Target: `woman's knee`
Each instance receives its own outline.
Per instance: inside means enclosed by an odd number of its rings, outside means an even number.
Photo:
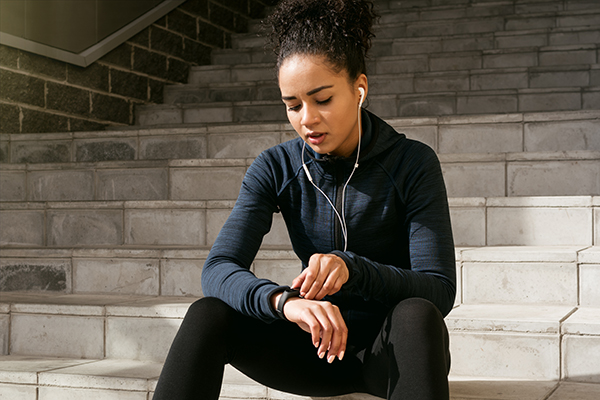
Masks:
[[[210,331],[223,334],[229,329],[235,317],[235,311],[220,299],[212,297],[205,297],[194,302],[188,309],[183,324],[192,327],[196,330],[205,332]]]
[[[435,332],[444,333],[446,329],[442,314],[440,312],[434,304],[427,300],[422,298],[409,298],[397,304],[388,316],[395,327],[394,329],[401,329],[404,334],[422,334],[426,332],[430,334]]]

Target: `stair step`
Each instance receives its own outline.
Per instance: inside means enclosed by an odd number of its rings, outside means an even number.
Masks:
[[[582,26],[580,27],[559,27],[479,33],[429,36],[423,37],[405,37],[375,38],[370,53],[372,58],[383,56],[398,56],[412,54],[427,54],[440,56],[446,53],[470,51],[497,50],[506,50],[527,47],[541,48],[551,46],[594,44],[600,42],[600,29],[596,26]],[[275,54],[261,46],[256,48],[230,49],[216,49],[211,53],[212,65],[236,65],[258,63],[275,63],[276,59]]]
[[[272,81],[273,82],[277,81],[273,63],[263,63],[259,64],[220,65],[202,66],[191,67],[188,83],[193,85],[198,84],[229,83],[236,82]]]
[[[155,245],[124,248],[112,247],[84,249],[62,248],[51,249],[36,247],[0,250],[3,259],[0,271],[3,295],[20,301],[18,291],[27,291],[34,295],[57,295],[74,293],[88,296],[88,303],[94,299],[93,294],[101,293],[121,302],[123,296],[165,296],[170,299],[174,296],[202,296],[200,281],[202,266],[208,255],[209,248],[205,246],[178,249]],[[489,304],[570,307],[580,306],[600,308],[600,301],[595,284],[600,273],[600,246],[507,246],[456,249],[457,271],[457,290],[456,305],[491,305]],[[281,284],[289,284],[300,272],[300,263],[289,246],[268,246],[259,251],[251,269],[254,274]]]
[[[91,368],[96,371],[112,367],[123,359],[149,362],[144,367],[155,374],[166,355],[187,308],[196,298],[184,298],[66,295],[53,297],[19,294],[7,294],[2,301],[5,317],[11,323],[7,325],[11,356],[83,358],[91,361],[82,365],[84,370]],[[533,380],[558,380],[562,375],[569,379],[599,384],[600,365],[595,361],[600,353],[600,308],[568,306],[490,304],[486,305],[461,305],[455,308],[446,319],[451,337],[452,376],[470,376]],[[105,359],[93,366],[93,360]],[[81,387],[74,378],[73,387]],[[140,382],[129,382],[134,385]],[[562,342],[562,358],[560,352]]]
[[[156,245],[193,246],[211,245],[232,208],[234,199],[227,201],[190,201],[185,199],[191,197],[215,197],[219,195],[235,198],[239,185],[210,183],[210,179],[219,176],[241,179],[245,168],[241,166],[234,170],[221,170],[218,175],[204,174],[202,170],[181,169],[178,182],[177,200],[149,201],[89,201],[55,202],[51,201],[29,202],[0,202],[1,225],[12,228],[0,231],[0,243],[12,246],[101,246]],[[518,197],[473,197],[451,198],[449,201],[456,244],[473,246],[490,245],[590,245],[599,243],[600,236],[598,207],[600,203],[600,196],[536,197]],[[289,243],[280,214],[275,214],[275,227],[268,244],[284,245]],[[545,179],[544,175],[525,162],[523,175],[532,170],[531,177],[533,186],[536,180]],[[207,181],[217,194],[199,191],[194,184]],[[482,181],[494,176],[492,170],[488,175],[473,173],[472,177]],[[464,169],[459,165],[453,173],[464,176]]]
[[[134,127],[118,131],[32,134],[12,134],[6,142],[6,163],[37,163],[94,162],[140,160],[213,158],[255,158],[261,151],[297,136],[289,123],[241,123],[234,124],[196,125],[185,127],[178,126]],[[600,151],[600,140],[597,134],[600,121],[600,111],[594,110],[565,112],[496,114],[485,115],[399,118],[388,118],[387,122],[409,137],[426,143],[439,153],[456,153],[541,152],[587,150]],[[7,165],[1,164],[3,175]],[[493,131],[493,135],[485,134]]]
[[[598,26],[600,19],[600,6],[592,9],[569,11],[555,11],[500,15],[476,16],[459,17],[448,20],[422,20],[381,23],[375,26],[375,33],[378,38],[393,38],[439,36],[474,34],[480,34],[540,29]],[[397,13],[389,14],[388,19],[393,19]],[[438,15],[443,19],[443,12]]]
[[[143,400],[151,399],[162,364],[158,363],[129,360],[86,360],[17,356],[0,356],[0,395],[13,400],[36,400],[38,390],[42,400],[66,400],[88,398],[112,400],[114,399]],[[517,398],[525,398],[531,400],[595,400],[600,394],[600,385],[572,382],[510,380],[454,377],[450,376],[450,391],[452,400],[484,398],[491,393],[495,394],[494,400],[513,400]],[[225,369],[225,373],[221,396],[223,400],[234,398],[239,399],[261,398],[269,400],[293,399],[298,400],[307,400],[311,398],[285,394],[265,387],[251,380],[228,365]],[[329,398],[333,400],[374,400],[378,398],[364,394],[353,394]]]
[[[551,88],[462,91],[457,87],[449,91],[445,82],[445,91],[436,91],[408,94],[369,95],[367,108],[384,119],[403,117],[458,115],[507,113],[593,110],[600,104],[600,87],[585,88],[577,87],[565,87]],[[141,126],[209,124],[261,122],[287,122],[286,110],[281,101],[246,101],[244,102],[225,102],[175,105],[149,105],[136,107],[136,122]]]
[[[176,201],[235,200],[247,169],[254,158],[232,159],[207,159],[146,161],[142,160],[90,163],[2,164],[2,190],[0,200],[6,202],[29,201],[106,201],[169,200]],[[439,157],[449,197],[553,196],[599,195],[600,151],[542,152],[508,152],[518,149],[521,132],[511,127],[492,126],[478,126],[473,129],[463,128],[448,129],[440,142],[440,146],[451,151],[470,150],[478,153],[440,153]],[[212,140],[227,151],[245,152],[240,148],[245,142],[258,141],[244,150],[257,155],[265,144],[276,144],[279,134],[250,136],[234,147],[227,147],[227,143],[238,138],[221,137],[221,142]]]
[[[370,91],[375,95],[421,93],[447,91],[470,91],[476,94],[480,90],[575,87],[586,88],[590,86],[600,86],[600,64],[565,65],[549,66],[528,66],[508,68],[503,65],[519,65],[514,59],[503,58],[505,54],[496,53],[492,62],[503,67],[481,68],[482,55],[471,53],[451,53],[445,58],[428,57],[434,71],[404,71],[403,62],[411,63],[418,59],[402,57],[386,57],[372,62],[372,69],[379,72],[371,75],[369,81]],[[189,85],[171,85],[165,87],[164,98],[165,104],[180,104],[264,100],[279,101],[282,95],[275,81],[244,82]],[[521,53],[531,57],[531,63],[537,63],[537,53]],[[571,60],[576,60],[567,52],[560,55]],[[432,65],[437,62],[440,66]]]

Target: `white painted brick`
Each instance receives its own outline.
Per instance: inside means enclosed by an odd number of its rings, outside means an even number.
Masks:
[[[565,335],[562,342],[563,353],[563,373],[566,379],[574,381],[596,383],[600,383],[600,336],[585,336]]]
[[[598,289],[598,282],[600,282],[600,264],[592,264],[590,265],[584,264],[580,266],[580,304],[583,306],[596,307],[600,307],[600,292]]]
[[[3,256],[0,260],[0,292],[5,291],[28,291],[52,293],[71,293],[72,268],[71,268],[71,259],[41,258],[18,257],[14,258]]]
[[[571,93],[567,92],[557,93],[545,92],[543,93],[523,93],[518,95],[519,99],[519,111],[523,112],[544,111],[553,111],[576,110],[581,109],[581,97],[580,93]]]
[[[147,126],[158,125],[179,124],[183,122],[183,112],[181,108],[169,106],[158,107],[154,106],[139,106],[135,108],[136,121],[136,125]]]
[[[13,314],[11,325],[11,354],[59,357],[90,358],[104,358],[104,319],[97,317],[51,315],[39,315]]]
[[[10,318],[8,314],[0,314],[0,355],[8,354],[9,350],[9,338],[10,322]]]
[[[529,87],[534,88],[572,87],[580,86],[581,87],[587,87],[590,82],[590,73],[587,71],[565,71],[531,72],[529,80]],[[527,87],[526,85],[521,87]]]
[[[534,264],[524,263],[475,263],[465,262],[463,266],[464,280],[464,303],[530,304],[577,305],[577,269],[575,264],[538,263]]]
[[[533,52],[520,52],[518,53],[496,53],[484,54],[483,59],[483,68],[487,69],[490,68],[504,68],[527,67],[538,66],[537,53]]]
[[[462,271],[462,265],[461,261],[457,260],[455,264],[456,266],[456,291],[454,305],[455,307],[461,305],[463,301],[462,298],[462,291],[463,283],[462,285],[463,280]]]
[[[255,158],[263,151],[280,143],[280,134],[275,132],[270,134],[263,134],[251,135],[247,134],[227,135],[208,135],[208,157],[213,158]]]
[[[73,388],[98,389],[109,389],[116,390],[146,392],[148,389],[148,380],[159,376],[162,365],[156,362],[128,360],[124,359],[117,360],[111,359],[105,359],[63,368],[51,371],[41,372],[39,376],[39,382],[40,386],[59,386]]]
[[[521,124],[516,123],[512,124],[507,123],[505,124],[471,124],[441,125],[439,129],[439,153],[494,153],[517,152],[523,151],[523,137]]]
[[[540,208],[518,207],[489,207],[487,211],[487,244],[492,246],[501,245],[524,245],[528,246],[563,245],[592,245],[592,219],[591,210],[587,208],[566,208],[556,207]]]
[[[201,274],[205,259],[188,259],[184,260],[176,259],[161,260],[161,295],[166,296],[195,296],[199,297],[203,296],[201,285]]]
[[[498,113],[512,113],[517,111],[518,107],[517,94],[509,94],[503,95],[499,94],[497,95],[484,96],[478,95],[462,95],[457,97],[457,113],[462,114],[471,114],[476,113],[481,114],[485,113],[489,114]]]
[[[471,83],[470,90],[483,90],[506,89],[512,89],[525,88],[529,87],[527,72],[515,72],[513,73],[497,73],[475,74],[471,75]]]
[[[495,247],[491,246],[481,247],[482,248],[464,249],[461,253],[461,259],[465,262],[481,262],[485,263],[489,262],[504,263],[520,263],[524,262],[529,263],[576,263],[578,260],[578,252],[587,247],[585,246],[503,246]]]
[[[0,383],[0,398],[9,400],[38,400],[37,394],[37,390],[36,386],[15,385],[11,384],[4,384]]]
[[[113,259],[73,259],[73,292],[78,293],[107,293],[122,294],[159,295],[159,266],[157,260],[145,259]]]
[[[504,196],[506,191],[505,166],[504,162],[494,162],[482,163],[473,162],[471,163],[442,163],[442,169],[449,197],[499,197]]]
[[[216,106],[212,107],[206,106],[201,107],[195,107],[185,108],[182,110],[183,116],[183,123],[222,123],[233,122],[233,106]]]
[[[0,201],[24,201],[26,198],[26,173],[23,171],[1,171],[0,176]]]
[[[519,304],[475,304],[473,305],[462,305],[452,310],[446,318],[446,323],[450,332],[462,331],[483,332],[509,332],[559,334],[562,320],[574,311],[574,306],[529,305]]]
[[[487,396],[489,400],[527,400],[533,400],[544,399],[547,395],[555,390],[557,383],[553,381],[528,381],[516,379],[514,380],[499,380],[487,379],[484,377],[456,377],[451,375],[449,384],[450,388],[450,399],[460,400],[483,399]],[[589,400],[587,399],[569,399],[572,400]],[[568,400],[561,396],[560,400]]]
[[[48,227],[48,244],[56,246],[110,245],[118,245],[123,243],[122,211],[118,210],[52,210],[47,213]]]
[[[227,167],[229,168],[221,168],[171,169],[170,174],[170,186],[171,198],[174,200],[234,200],[237,198],[245,172],[245,168]]]
[[[281,285],[291,285],[292,281],[301,273],[301,264],[300,260],[255,260],[253,266],[253,270],[257,277],[268,279]]]
[[[447,91],[451,92],[458,91],[465,91],[469,90],[469,76],[466,74],[454,75],[438,75],[416,76],[414,80],[415,92],[443,92]]]
[[[290,246],[290,241],[288,232],[283,218],[280,213],[273,214],[273,223],[270,231],[264,238],[263,243],[264,245],[285,246],[285,245]]]
[[[593,244],[597,246],[600,246],[600,207],[597,207],[594,209],[593,216],[594,231],[593,236],[594,234],[593,240]]]
[[[39,246],[44,244],[44,227],[44,213],[41,211],[28,211],[6,210],[0,212],[0,225],[3,229],[0,229],[0,243],[4,244],[23,245],[30,245]]]
[[[575,382],[562,381],[560,385],[548,399],[549,400],[597,400],[600,396],[600,385]]]
[[[93,389],[85,389],[62,387],[47,387],[41,386],[39,390],[39,400],[79,400],[83,399],[106,400],[147,400],[147,391],[141,392]]]
[[[438,151],[438,130],[437,126],[408,126],[404,127],[400,126],[393,126],[397,131],[406,135],[410,139],[416,140],[426,144],[434,150]]]
[[[153,361],[163,362],[182,321],[181,319],[163,318],[140,318],[110,317],[107,320],[106,345],[106,357],[110,358]]]
[[[136,245],[193,245],[197,246],[204,245],[206,240],[205,229],[206,214],[204,210],[187,210],[167,209],[145,210],[141,209],[139,210],[126,210],[125,215],[125,244]]]
[[[563,121],[541,122],[533,122],[525,123],[524,132],[525,151],[531,152],[554,151],[577,150],[600,150],[600,135],[597,134],[600,130],[600,121],[590,120],[582,120],[578,121]]]
[[[450,342],[450,349],[452,356],[451,374],[459,376],[492,376],[496,378],[509,378],[523,380],[559,380],[559,335],[528,334],[452,332]]]
[[[482,57],[480,53],[467,54],[452,55],[447,55],[435,56],[430,58],[430,71],[451,71],[479,69],[482,68]]]
[[[30,200],[39,201],[59,201],[63,200],[76,201],[94,200],[94,175],[93,171],[58,170],[56,171],[34,171],[29,174],[28,181],[28,195]]]
[[[593,336],[600,337],[600,308],[592,307],[579,307],[576,312],[571,315],[563,322],[562,329],[563,334],[567,335],[588,336]]]
[[[197,134],[194,136],[175,136],[171,135],[162,137],[140,137],[140,159],[177,159],[204,158],[207,156],[206,141],[204,135],[200,136]]]
[[[508,196],[563,196],[600,194],[600,160],[586,160],[570,161],[513,162],[507,164]]]
[[[484,246],[486,243],[486,222],[485,209],[482,207],[475,207],[471,208],[467,207],[451,207],[450,212],[454,241],[456,246]]]
[[[558,51],[542,51],[539,55],[539,62],[541,66],[550,65],[565,65],[588,64],[596,64],[596,51],[591,49],[589,50]]]
[[[221,66],[203,66],[199,67],[194,67],[190,68],[190,74],[189,78],[188,83],[196,85],[199,84],[222,83],[226,83],[231,81],[231,68],[225,68]]]
[[[207,245],[212,246],[217,238],[218,234],[225,223],[231,212],[231,209],[208,209],[207,212],[206,223],[207,229],[206,235]]]
[[[88,360],[76,360],[65,358],[45,358],[38,356],[22,356],[12,355],[10,356],[0,357],[0,382],[31,385],[38,383],[38,378],[37,374],[40,372],[63,368],[84,363],[91,362]]]
[[[510,34],[513,32],[506,32],[506,34],[501,34],[504,32],[500,32],[495,38],[496,48],[502,49],[506,48],[523,47],[539,47],[548,45],[547,34],[530,34],[526,35],[520,34]]]
[[[98,200],[166,200],[168,195],[168,175],[166,169],[135,169],[131,168],[127,170],[99,170],[97,173],[97,194]]]

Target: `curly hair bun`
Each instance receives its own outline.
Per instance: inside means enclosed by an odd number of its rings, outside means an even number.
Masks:
[[[372,26],[376,17],[372,1],[356,0],[284,0],[277,5],[273,14],[268,17],[265,28],[269,36],[271,46],[278,56],[277,69],[281,66],[282,62],[291,55],[298,54],[320,55],[325,56],[336,70],[346,69],[352,80],[362,73],[366,73],[365,60],[373,37]]]

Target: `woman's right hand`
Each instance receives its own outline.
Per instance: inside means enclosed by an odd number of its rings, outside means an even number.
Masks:
[[[332,363],[337,356],[340,361],[343,358],[346,348],[348,330],[340,312],[338,307],[326,301],[309,300],[300,298],[291,298],[286,301],[283,311],[286,318],[290,321],[295,323],[302,329],[311,334],[313,345],[318,349],[317,351],[319,358],[323,358],[327,355],[327,362]],[[274,299],[276,304],[280,296],[280,294]]]

